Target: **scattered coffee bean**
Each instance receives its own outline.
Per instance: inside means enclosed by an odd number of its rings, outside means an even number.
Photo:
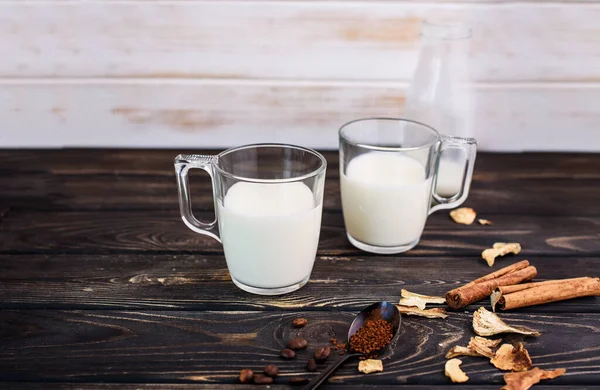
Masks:
[[[307,324],[308,320],[304,318],[295,318],[293,322],[293,326],[297,328],[301,328],[305,326]]]
[[[303,385],[308,383],[309,381],[309,379],[308,378],[300,377],[289,378],[289,384],[292,385]]]
[[[293,359],[296,355],[296,354],[293,350],[289,349],[285,348],[287,349],[283,349],[280,354],[282,358],[287,359]]]
[[[327,346],[323,348],[318,348],[315,352],[315,359],[321,361],[326,360],[329,356],[331,352],[331,350],[329,346]]]
[[[264,373],[269,376],[272,377],[274,377],[278,375],[279,371],[278,367],[275,365],[274,365],[271,364],[264,367]]]
[[[310,372],[314,372],[317,371],[317,365],[315,360],[313,359],[309,359],[306,365],[306,369]]]
[[[291,339],[287,344],[288,349],[296,350],[304,349],[307,347],[308,343],[306,339],[299,337]]]
[[[239,379],[241,383],[248,383],[252,380],[253,376],[254,375],[252,370],[248,369],[242,369],[239,375]]]
[[[255,384],[270,384],[273,382],[273,378],[270,377],[262,374],[258,374],[254,376],[253,380]]]

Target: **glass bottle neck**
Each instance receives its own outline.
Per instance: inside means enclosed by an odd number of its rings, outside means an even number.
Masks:
[[[430,74],[440,72],[451,72],[458,76],[466,71],[466,67],[469,56],[470,39],[445,39],[434,36],[429,36],[423,35],[417,69],[417,73],[422,72],[426,72]]]
[[[456,57],[464,56],[468,56],[468,50],[472,33],[471,28],[464,24],[438,24],[427,21],[424,21],[421,30],[422,51],[426,51],[430,55],[435,53],[444,57],[449,60]]]

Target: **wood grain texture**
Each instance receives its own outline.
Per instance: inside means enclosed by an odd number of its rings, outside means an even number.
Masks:
[[[16,172],[0,175],[0,187],[5,188],[0,194],[0,208],[9,207],[16,210],[64,210],[68,211],[97,210],[120,210],[177,211],[179,206],[174,173],[159,176],[110,174],[94,175],[56,175],[40,173],[26,175]],[[511,179],[518,174],[502,175],[493,179],[489,178],[495,173],[482,171],[477,165],[467,203],[483,215],[498,214],[530,214],[563,216],[596,216],[600,215],[600,186],[600,179],[582,179],[564,178],[547,181],[534,177]],[[208,177],[203,171],[197,170],[191,173],[191,189],[193,205],[197,211],[213,210],[212,188]],[[339,171],[333,166],[328,168],[323,206],[326,211],[341,211]],[[171,163],[167,160],[164,165]]]
[[[55,380],[66,377],[75,382],[99,381],[110,382],[193,382],[205,384],[236,383],[239,370],[248,367],[258,370],[268,364],[277,364],[281,371],[276,383],[284,383],[290,376],[305,375],[304,365],[310,353],[334,336],[342,339],[354,314],[333,312],[259,313],[238,311],[213,313],[181,312],[66,311],[29,311],[1,311],[0,318],[3,346],[0,352],[0,379],[7,381]],[[588,385],[597,383],[600,372],[599,314],[526,315],[505,313],[504,318],[511,323],[533,327],[543,333],[541,337],[524,339],[525,345],[536,365],[543,368],[567,367],[567,374],[551,382],[554,386]],[[447,383],[443,370],[445,352],[455,344],[465,345],[474,333],[470,330],[472,313],[456,313],[445,321],[406,317],[402,321],[401,342],[392,360],[384,362],[385,370],[382,374],[368,376],[371,385],[386,384],[434,385]],[[462,368],[470,375],[470,385],[502,384],[502,373],[491,365],[487,359],[466,357]],[[309,341],[309,349],[299,352],[296,359],[284,363],[278,354],[288,340],[300,334]],[[329,382],[339,384],[360,384],[365,382],[363,374],[358,373],[354,364],[349,363],[335,373]],[[308,319],[309,324],[301,330],[293,329],[290,323],[299,315]],[[508,337],[514,342],[522,338]]]
[[[168,389],[251,388],[235,384],[240,368],[249,367],[258,370],[268,363],[279,364],[282,373],[273,388],[289,388],[286,384],[291,376],[305,375],[304,366],[309,354],[333,335],[342,338],[354,313],[370,303],[384,299],[397,302],[401,288],[434,296],[491,271],[479,253],[496,241],[520,241],[523,253],[498,259],[498,267],[526,258],[538,268],[538,280],[597,275],[600,252],[600,216],[596,205],[600,156],[589,154],[481,154],[468,205],[475,205],[482,217],[494,220],[494,226],[456,226],[444,212],[431,215],[418,248],[399,256],[371,256],[352,247],[346,240],[339,204],[336,152],[325,153],[331,161],[327,192],[328,210],[324,215],[319,252],[309,283],[299,291],[279,297],[257,296],[242,292],[231,282],[219,243],[189,231],[181,222],[175,202],[171,162],[175,151],[73,151],[0,151],[0,387],[13,389],[64,388],[101,389],[164,388]],[[589,389],[600,383],[600,297],[589,297],[501,313],[509,323],[533,327],[544,333],[541,337],[524,339],[535,365],[546,369],[567,367],[567,375],[545,383],[542,389]],[[403,316],[401,345],[383,373],[365,377],[350,363],[340,370],[325,388],[352,389],[451,389],[448,379],[443,376],[444,354],[452,346],[469,342],[472,312],[486,300],[451,314],[446,321]],[[471,378],[467,390],[500,388],[503,374],[484,359],[465,357],[463,368]],[[283,362],[277,355],[287,340],[300,332],[311,344],[295,361]],[[291,322],[298,316],[309,318],[309,325],[300,331],[291,327]],[[207,184],[196,183],[195,191],[207,190]],[[524,340],[510,336],[508,343]]]
[[[361,116],[398,116],[404,104],[404,88],[355,84],[285,83],[278,82],[238,83],[199,80],[195,81],[169,81],[153,83],[139,81],[79,82],[59,81],[41,85],[34,81],[15,85],[0,85],[0,108],[6,115],[6,125],[13,131],[0,133],[0,146],[34,145],[50,147],[77,146],[94,146],[167,147],[204,148],[216,146],[236,146],[249,143],[266,142],[294,143],[309,146],[319,145],[333,147],[337,144],[337,130],[343,123]],[[44,132],[38,131],[40,123],[44,123]]]
[[[153,149],[89,149],[0,149],[0,174],[31,173],[43,173],[61,175],[85,175],[141,176],[145,175],[160,176],[164,175],[173,176],[173,159],[179,153],[216,154],[222,150],[208,149],[192,149],[188,148],[175,150]],[[553,179],[569,179],[573,180],[592,179],[600,179],[600,154],[584,153],[500,153],[478,152],[473,179],[476,181],[491,182],[498,180],[518,180],[537,181]],[[338,154],[337,150],[321,151],[328,163],[327,174],[329,178],[338,178],[339,174]]]
[[[475,79],[487,81],[586,81],[599,79],[600,59],[597,55],[600,11],[598,4],[525,2],[515,5],[498,2],[465,3],[459,4],[413,1],[386,2],[308,1],[253,2],[206,1],[108,2],[101,1],[73,2],[37,2],[33,5],[11,0],[0,8],[4,60],[0,66],[0,77],[111,77],[134,78],[228,78],[375,80],[409,80],[418,55],[420,19],[449,14],[473,24],[472,74]]]
[[[600,58],[598,52],[600,5],[591,1],[457,1],[414,2],[408,1],[168,1],[83,2],[54,1],[27,3],[3,0],[0,10],[0,34],[4,37],[0,55],[0,111],[6,131],[0,134],[0,146],[19,147],[105,146],[128,147],[180,147],[184,146],[217,147],[264,141],[286,142],[331,149],[337,145],[335,130],[345,121],[368,116],[400,116],[404,105],[406,84],[411,79],[419,51],[419,22],[423,18],[448,14],[471,23],[474,29],[469,72],[475,81],[474,135],[485,150],[598,150],[598,114],[594,103],[600,99]]]
[[[128,211],[76,212],[30,212],[11,210],[0,224],[0,251],[34,253],[42,251],[80,253],[164,252],[191,253],[222,253],[222,246],[215,240],[193,232],[183,225],[177,209],[170,212]],[[521,255],[600,255],[600,217],[547,217],[531,215],[494,215],[492,226],[468,226],[456,225],[446,214],[436,213],[429,218],[419,245],[409,253],[416,255],[448,255],[461,256],[478,255],[495,242],[522,242],[524,250]],[[318,253],[322,255],[344,255],[361,253],[347,241],[341,213],[325,212],[323,218]],[[201,220],[210,221],[214,218],[210,215],[200,214]]]
[[[478,256],[452,257],[444,256],[425,258],[408,255],[376,257],[363,254],[356,256],[322,256],[317,258],[309,283],[297,292],[280,297],[258,296],[243,292],[232,283],[223,256],[161,254],[67,255],[50,254],[38,255],[0,255],[0,309],[83,309],[156,310],[265,311],[281,310],[286,311],[313,310],[355,311],[383,299],[398,303],[401,289],[432,295],[443,296],[447,291],[490,272],[490,268]],[[537,281],[589,275],[598,276],[596,257],[548,257],[526,256],[538,269]],[[600,298],[589,297],[512,311],[522,313],[600,313]],[[500,258],[498,266],[506,265],[524,257]],[[469,306],[466,310],[474,310],[483,305],[489,308],[489,299]]]
[[[260,142],[282,142],[322,148],[338,148],[337,131],[342,124],[355,118],[376,116],[399,117],[403,112],[406,84],[390,83],[285,82],[270,80],[250,82],[202,80],[158,80],[153,82],[120,80],[61,80],[41,81],[0,81],[0,113],[7,131],[0,133],[0,145],[6,147],[58,147],[71,146],[94,147],[178,147],[187,149],[232,146]],[[532,150],[597,151],[597,126],[600,116],[594,102],[600,100],[600,88],[596,83],[583,88],[578,84],[481,86],[474,89],[473,126],[481,150],[512,151]]]

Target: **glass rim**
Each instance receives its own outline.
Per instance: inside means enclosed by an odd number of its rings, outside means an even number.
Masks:
[[[219,174],[235,180],[254,183],[274,184],[281,183],[288,183],[300,181],[319,175],[326,169],[327,162],[324,156],[320,153],[313,149],[292,144],[276,143],[255,143],[229,148],[216,155],[217,163],[213,165]],[[218,164],[218,159],[231,153],[252,148],[259,149],[266,148],[295,149],[307,152],[319,159],[320,165],[317,169],[305,174],[289,178],[275,179],[264,179],[252,178],[236,175],[221,168]]]
[[[441,134],[435,129],[433,127],[418,121],[404,118],[384,117],[370,117],[368,118],[362,118],[350,121],[341,126],[339,130],[339,137],[349,144],[361,148],[377,151],[385,151],[389,152],[394,151],[409,151],[425,149],[430,147],[441,140],[442,138]],[[372,145],[351,141],[344,133],[344,129],[348,126],[358,122],[365,122],[367,121],[390,121],[400,123],[410,123],[421,126],[434,134],[436,138],[432,141],[419,146],[407,147],[392,147]]]
[[[422,21],[420,36],[425,37],[432,37],[437,38],[443,40],[456,41],[460,40],[464,40],[472,38],[473,31],[472,27],[467,24],[463,22],[444,22],[442,21],[438,22],[427,19]],[[423,31],[427,28],[432,29],[451,28],[456,29],[450,37],[441,37],[437,35],[433,34],[428,34]]]

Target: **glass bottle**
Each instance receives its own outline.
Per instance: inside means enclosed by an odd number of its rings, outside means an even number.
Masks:
[[[461,23],[436,23],[426,20],[422,23],[421,34],[421,48],[417,66],[407,94],[405,113],[405,117],[422,122],[434,128],[444,135],[463,137],[472,137],[472,95],[469,83],[469,46],[472,33],[470,27]],[[440,156],[440,165],[436,182],[437,193],[448,198],[458,194],[462,184],[463,173],[467,158],[459,149],[449,149]]]

